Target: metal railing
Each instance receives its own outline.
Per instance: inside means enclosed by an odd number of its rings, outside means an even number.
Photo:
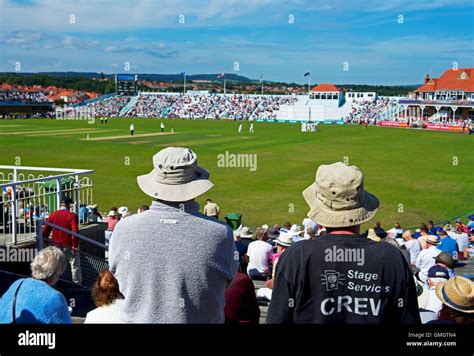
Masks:
[[[62,196],[69,196],[75,203],[72,210],[80,216],[81,210],[93,202],[92,189],[92,179],[84,175],[94,173],[94,170],[42,167],[0,165],[0,244],[15,244],[34,238],[36,227],[35,220],[47,217],[50,212],[59,209]],[[52,176],[51,172],[58,173]]]
[[[93,285],[101,271],[108,269],[108,262],[103,258],[81,251],[80,242],[78,252],[78,258],[80,258],[80,266],[82,278],[82,285],[86,287],[90,287]],[[67,250],[71,250],[71,247],[57,244],[53,241],[44,238],[42,233],[43,225],[47,225],[53,228],[78,238],[80,241],[89,243],[94,245],[107,252],[109,247],[105,244],[52,223],[46,220],[40,219],[36,219],[36,246],[38,251],[49,245],[59,247]],[[71,268],[68,264],[67,268],[60,279],[69,283],[73,283]]]

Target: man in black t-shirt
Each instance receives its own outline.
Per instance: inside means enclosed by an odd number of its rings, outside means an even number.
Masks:
[[[299,241],[285,251],[278,262],[272,297],[267,318],[267,323],[382,323],[386,324],[413,323],[420,323],[416,289],[411,269],[399,249],[385,242],[376,242],[360,235],[360,225],[370,220],[375,214],[379,206],[378,198],[364,190],[364,177],[357,167],[337,163],[329,165],[323,165],[318,168],[315,182],[302,193],[310,208],[308,217],[327,229],[326,235],[311,241]]]

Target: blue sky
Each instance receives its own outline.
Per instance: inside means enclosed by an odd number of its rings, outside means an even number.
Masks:
[[[474,6],[472,0],[312,0],[99,0],[95,1],[85,0],[0,0],[0,71],[14,71],[16,62],[20,62],[22,72],[51,71],[87,71],[111,73],[124,72],[124,63],[129,61],[132,73],[178,73],[184,71],[191,74],[227,72],[258,79],[262,73],[267,80],[305,83],[304,72],[311,71],[311,83],[410,84],[420,83],[427,72],[437,77],[456,62],[459,67],[474,67]]]

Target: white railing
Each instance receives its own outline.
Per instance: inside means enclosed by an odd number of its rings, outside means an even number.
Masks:
[[[60,201],[63,196],[73,199],[74,205],[71,210],[77,213],[81,222],[81,212],[93,203],[92,188],[92,179],[84,175],[95,173],[93,170],[41,167],[17,166],[0,165],[0,244],[15,244],[35,238],[36,228],[36,219],[43,219],[60,207]]]

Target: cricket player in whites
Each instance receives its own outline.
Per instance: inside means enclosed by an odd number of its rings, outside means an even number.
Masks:
[[[238,133],[241,133],[242,131],[243,125],[241,122],[238,129]]]
[[[249,130],[249,132],[252,133],[254,132],[254,124],[252,120]]]

